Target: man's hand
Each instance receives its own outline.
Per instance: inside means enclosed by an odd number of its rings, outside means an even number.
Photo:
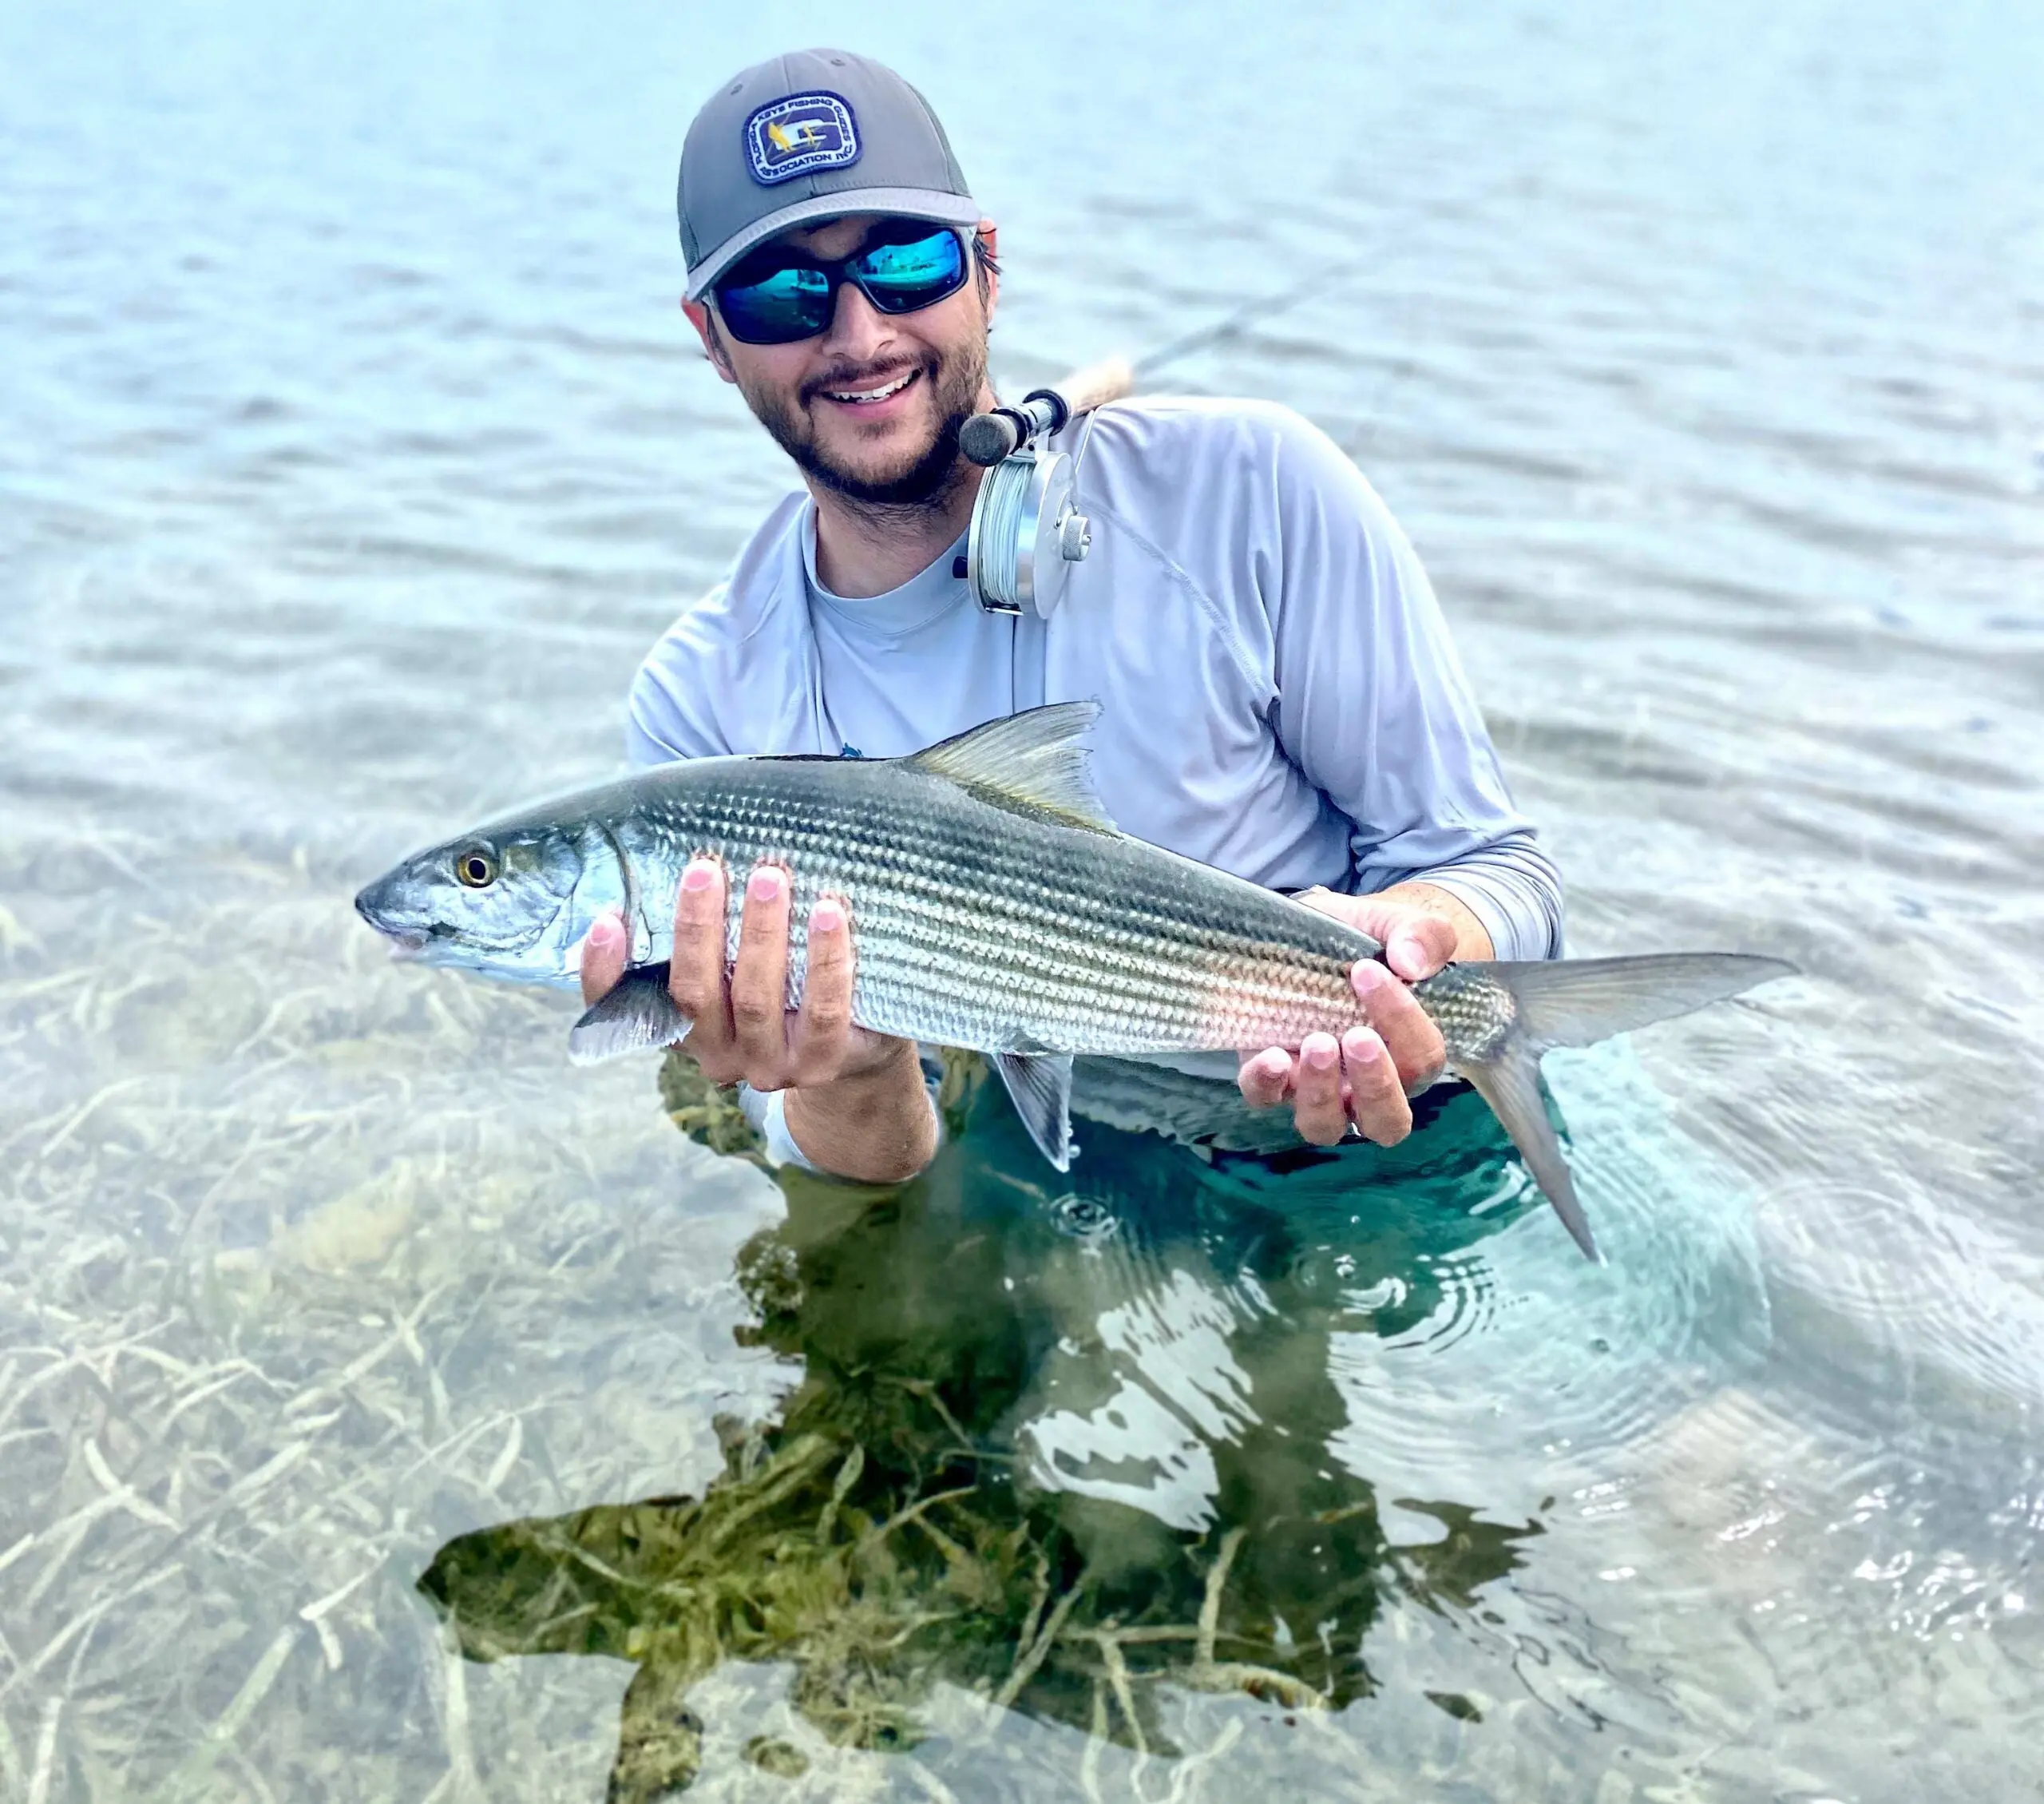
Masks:
[[[786,1090],[787,1126],[806,1157],[825,1170],[873,1182],[897,1181],[919,1171],[935,1152],[935,1128],[913,1041],[875,1034],[851,1022],[854,961],[849,914],[841,901],[826,896],[810,911],[802,1007],[786,1009],[791,883],[779,866],[760,865],[747,880],[736,962],[726,978],[726,874],[715,860],[695,858],[683,871],[676,905],[668,989],[676,1007],[694,1023],[683,1047],[715,1084],[743,1081],[760,1092]],[[618,982],[626,966],[628,941],[622,920],[609,914],[593,922],[584,948],[580,975],[585,1002],[592,1002]]]
[[[1473,913],[1442,889],[1416,882],[1373,895],[1351,898],[1318,888],[1295,899],[1369,934],[1385,947],[1385,961],[1360,960],[1350,973],[1368,1025],[1350,1029],[1338,1040],[1329,1033],[1309,1035],[1297,1050],[1276,1048],[1243,1054],[1238,1080],[1244,1098],[1254,1107],[1271,1107],[1290,1100],[1298,1132],[1309,1141],[1327,1145],[1341,1140],[1352,1128],[1379,1145],[1395,1145],[1410,1132],[1412,1120],[1409,1099],[1440,1076],[1446,1057],[1441,1035],[1408,988],[1456,959],[1487,959],[1494,954],[1487,934]]]

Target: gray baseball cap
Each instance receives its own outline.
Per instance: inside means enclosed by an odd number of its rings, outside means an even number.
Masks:
[[[677,186],[680,235],[687,267],[687,298],[699,300],[719,276],[755,246],[796,227],[852,213],[875,212],[970,228],[980,218],[941,123],[920,93],[890,69],[846,51],[813,50],[789,53],[756,65],[723,84],[699,111],[686,136]]]

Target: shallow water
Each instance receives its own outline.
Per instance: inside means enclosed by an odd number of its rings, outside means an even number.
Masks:
[[[2036,1798],[2044,1785],[2044,1227],[2038,1220],[2044,839],[2044,14],[2006,5],[1222,10],[1002,14],[882,8],[858,31],[933,93],[1004,236],[997,368],[1013,381],[1173,336],[1317,269],[1325,287],[1182,365],[1180,387],[1287,400],[1333,430],[1388,497],[1428,559],[1511,771],[1568,874],[1575,951],[1721,946],[1785,954],[1805,977],[1552,1069],[1608,1270],[1584,1267],[1466,1096],[1403,1149],[1288,1171],[1093,1124],[1072,1185],[1048,1184],[996,1098],[961,1097],[962,1135],[923,1182],[889,1196],[767,1176],[678,1134],[648,1066],[569,1070],[560,1000],[390,966],[347,904],[394,852],[489,807],[610,770],[635,660],[786,482],[778,459],[684,342],[671,209],[673,155],[705,83],[759,54],[852,30],[827,11],[354,8],[320,21],[177,0],[149,10],[23,4],[0,15],[0,1795],[26,1798],[594,1798],[695,1774],[708,1796],[1596,1798]],[[1011,93],[1043,89],[1044,130],[1019,129]]]

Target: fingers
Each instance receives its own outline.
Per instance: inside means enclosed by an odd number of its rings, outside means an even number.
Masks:
[[[788,1065],[786,1013],[790,883],[786,872],[775,866],[763,865],[754,870],[747,882],[743,909],[739,946],[730,985],[730,1009],[737,1053],[747,1080],[759,1089],[778,1088],[786,1084]]]
[[[1341,1041],[1342,1062],[1350,1085],[1347,1113],[1363,1136],[1382,1146],[1396,1145],[1411,1133],[1412,1120],[1410,1105],[1394,1062],[1383,1040],[1369,1027],[1349,1029]]]
[[[842,902],[828,896],[818,899],[809,918],[803,999],[792,1037],[792,1073],[788,1081],[798,1087],[826,1082],[840,1074],[851,1041],[854,962],[849,918]]]
[[[1409,1135],[1412,1124],[1411,1108],[1394,1061],[1380,1034],[1366,1026],[1349,1029],[1338,1042],[1331,1033],[1309,1034],[1296,1057],[1278,1048],[1245,1057],[1238,1079],[1244,1098],[1254,1107],[1271,1107],[1293,1100],[1296,1126],[1302,1138],[1317,1144],[1336,1144],[1351,1128],[1376,1144],[1393,1146]]]
[[[721,1084],[735,1081],[739,1074],[725,982],[726,917],[726,876],[720,865],[709,858],[693,858],[683,870],[677,894],[669,983],[670,994],[679,1010],[695,1024],[685,1044],[711,1080]]]
[[[1456,930],[1449,921],[1436,914],[1405,910],[1381,938],[1385,948],[1384,958],[1392,971],[1408,983],[1415,983],[1437,972],[1455,957],[1458,943]]]
[[[581,994],[585,1006],[591,1005],[612,989],[622,977],[628,965],[628,938],[620,917],[613,911],[598,916],[588,931],[581,951],[579,969]]]
[[[735,961],[727,970],[727,878],[716,860],[699,857],[683,870],[677,898],[669,989],[677,1007],[695,1023],[686,1047],[709,1078],[722,1085],[743,1080],[763,1091],[824,1084],[846,1074],[848,1064],[881,1054],[888,1045],[853,1025],[854,967],[850,917],[842,900],[822,898],[811,912],[803,1005],[798,1013],[786,1009],[792,885],[788,872],[777,866],[761,865],[747,879]]]
[[[1375,960],[1362,960],[1353,967],[1350,976],[1369,1025],[1375,1030],[1396,1065],[1397,1081],[1408,1094],[1417,1093],[1440,1077],[1446,1060],[1442,1035],[1408,986]]]
[[[1245,1099],[1252,1108],[1268,1108],[1280,1105],[1291,1092],[1293,1061],[1289,1054],[1281,1049],[1271,1049],[1253,1056],[1244,1055],[1238,1076],[1238,1086]]]
[[[1294,1075],[1294,1114],[1296,1128],[1302,1137],[1317,1144],[1337,1143],[1346,1136],[1350,1120],[1345,1102],[1341,1044],[1329,1033],[1307,1034],[1301,1047]]]
[[[1384,960],[1397,976],[1411,984],[1433,974],[1456,956],[1460,939],[1453,921],[1392,894],[1348,897],[1319,886],[1297,894],[1293,899],[1302,906],[1343,921],[1376,938],[1384,948]]]

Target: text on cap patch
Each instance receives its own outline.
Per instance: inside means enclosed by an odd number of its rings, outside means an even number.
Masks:
[[[743,128],[749,163],[755,178],[763,184],[773,184],[813,170],[850,166],[862,153],[854,117],[850,105],[837,94],[818,90],[788,97],[763,105],[750,115]]]

